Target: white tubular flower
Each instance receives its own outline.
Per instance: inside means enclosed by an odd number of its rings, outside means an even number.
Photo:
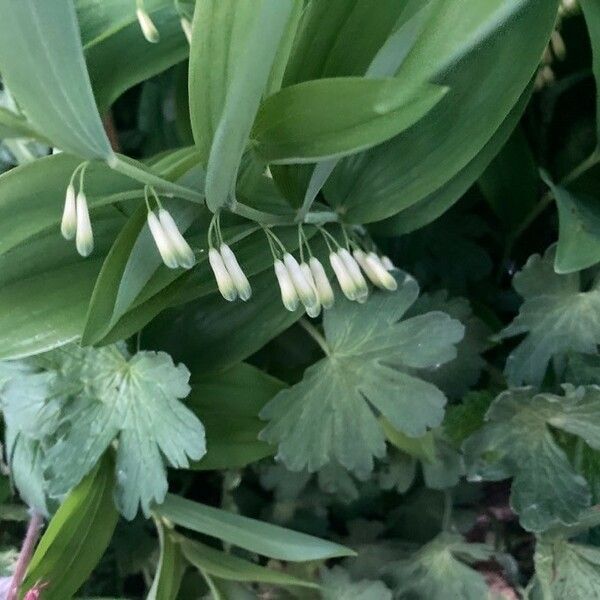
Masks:
[[[363,271],[367,276],[370,281],[376,286],[381,287],[381,284],[378,276],[366,259],[366,255],[363,251],[359,250],[354,250],[352,254],[354,258],[358,263]]]
[[[221,295],[228,301],[234,301],[237,297],[237,291],[233,281],[227,269],[220,253],[214,248],[210,248],[209,253],[209,262],[214,274]]]
[[[350,300],[356,300],[356,286],[353,279],[347,270],[343,260],[334,252],[331,252],[329,256],[330,263],[334,271],[339,284],[345,296]]]
[[[367,300],[368,294],[368,286],[360,270],[358,263],[346,249],[343,248],[338,251],[338,254],[342,260],[348,272],[354,281],[356,289],[356,300],[361,303]]]
[[[141,6],[136,9],[136,14],[140,27],[145,38],[148,42],[152,43],[156,43],[159,41],[160,37],[159,33],[149,15]]]
[[[308,309],[315,309],[319,303],[316,291],[314,288],[306,278],[296,259],[290,253],[286,253],[283,257],[283,261],[288,271],[297,293],[303,305]]]
[[[313,289],[316,297],[317,297],[317,304],[314,306],[306,307],[306,311],[308,315],[312,318],[316,317],[320,314],[321,310],[321,304],[319,298],[318,292],[316,286],[310,267],[307,263],[304,262],[299,265],[302,273]]]
[[[185,17],[182,17],[180,21],[181,27],[189,44],[191,44],[192,38],[192,25],[190,21],[190,20]]]
[[[236,288],[238,296],[241,300],[246,301],[251,298],[252,292],[250,284],[239,264],[235,255],[228,245],[222,244],[220,248],[220,253],[227,269]]]
[[[332,307],[334,303],[334,293],[321,262],[316,257],[311,257],[309,261],[309,265],[320,302],[325,309],[328,309]]]
[[[382,287],[390,291],[394,291],[398,288],[397,282],[395,279],[385,267],[382,260],[373,252],[370,252],[366,257],[366,263],[375,274],[379,280],[379,287]]]
[[[385,269],[389,271],[396,269],[395,265],[393,263],[390,258],[384,255],[380,258],[380,259]]]
[[[69,183],[66,193],[64,208],[61,224],[61,232],[63,237],[67,240],[71,240],[76,236],[77,227],[76,196],[74,186]]]
[[[147,222],[151,233],[162,260],[167,267],[174,269],[179,266],[176,250],[173,246],[171,241],[164,229],[155,213],[150,210],[147,215]]]
[[[175,251],[178,265],[186,269],[191,269],[195,264],[195,257],[194,253],[179,230],[174,220],[169,212],[160,207],[158,217],[163,230],[170,242],[171,246]]]
[[[286,309],[293,312],[298,308],[299,302],[299,298],[295,287],[287,268],[281,260],[276,260],[274,263],[274,269],[281,292],[282,301]]]
[[[84,193],[80,191],[77,195],[76,200],[76,218],[77,222],[76,239],[76,246],[77,250],[81,256],[86,257],[90,255],[93,250],[94,244],[93,235],[86,197]]]

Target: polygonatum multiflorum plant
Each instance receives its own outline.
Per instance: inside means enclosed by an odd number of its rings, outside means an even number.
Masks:
[[[600,2],[589,0],[0,0],[0,408],[3,418],[0,475],[0,599],[227,600],[260,598],[350,600],[589,600],[600,597],[600,103]]]

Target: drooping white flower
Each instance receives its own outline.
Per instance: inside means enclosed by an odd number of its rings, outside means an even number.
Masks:
[[[234,301],[238,295],[236,287],[226,266],[221,255],[218,250],[214,248],[210,248],[209,253],[209,262],[215,276],[218,288],[222,296],[228,301]]]
[[[184,17],[183,16],[180,20],[181,27],[184,33],[189,44],[191,44],[192,38],[192,24],[188,18]]]
[[[373,252],[366,254],[360,250],[354,250],[353,256],[373,284],[380,288],[392,291],[397,290],[397,282],[390,273],[386,270],[378,256]]]
[[[345,266],[344,262],[338,254],[332,251],[329,256],[330,263],[333,269],[341,289],[345,296],[350,300],[356,300],[356,286],[353,279]]]
[[[303,262],[300,264],[300,268],[305,278],[309,283],[313,289],[316,297],[317,297],[317,302],[315,306],[306,307],[306,311],[308,315],[312,318],[316,317],[320,314],[321,310],[321,303],[319,299],[318,293],[314,279],[310,267],[307,263]]]
[[[163,230],[169,240],[172,247],[175,251],[178,265],[186,269],[192,268],[195,264],[195,257],[194,253],[180,231],[170,213],[164,209],[160,207],[158,217]]]
[[[61,233],[66,240],[71,240],[75,237],[77,229],[76,193],[73,184],[69,184],[67,188],[65,199],[64,209],[61,224]]]
[[[137,18],[141,29],[144,36],[147,41],[151,43],[156,43],[160,40],[160,35],[148,13],[147,13],[143,7],[138,6],[136,13]]]
[[[334,303],[334,293],[323,266],[317,258],[311,257],[309,261],[309,265],[320,302],[325,309],[328,309],[332,307]]]
[[[375,274],[379,281],[379,286],[391,291],[395,291],[398,286],[396,280],[385,267],[382,260],[373,252],[369,252],[366,256],[366,263]]]
[[[93,233],[85,194],[81,191],[77,194],[76,201],[76,218],[77,222],[76,237],[76,247],[79,254],[84,257],[89,256],[93,250],[94,244]]]
[[[385,255],[383,255],[380,259],[385,269],[389,271],[393,270],[396,268],[390,258]]]
[[[319,303],[316,291],[306,278],[299,264],[293,255],[286,253],[283,257],[283,261],[293,283],[299,298],[303,305],[308,309],[314,310]]]
[[[299,302],[299,298],[296,289],[289,273],[285,265],[281,260],[277,259],[274,263],[274,269],[281,292],[282,301],[286,309],[293,312],[298,308]]]
[[[153,211],[149,211],[147,215],[147,222],[151,233],[160,255],[165,265],[170,268],[174,269],[179,266],[176,251],[169,237],[165,231],[159,219]]]
[[[366,301],[368,297],[368,287],[366,281],[361,273],[359,265],[349,252],[345,248],[341,248],[338,252],[338,254],[342,260],[355,285],[356,292],[355,293],[355,298],[360,304]]]
[[[236,288],[239,298],[244,301],[250,299],[252,292],[251,286],[246,276],[240,266],[235,255],[229,246],[223,243],[220,247],[220,253],[227,269]]]

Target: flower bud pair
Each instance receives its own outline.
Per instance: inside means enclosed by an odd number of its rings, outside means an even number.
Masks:
[[[364,278],[356,261],[348,251],[342,248],[336,252],[332,252],[329,257],[331,265],[344,295],[350,300],[355,300],[361,303],[365,302],[368,296],[368,287]]]
[[[397,283],[395,279],[390,273],[384,264],[391,264],[388,258],[386,263],[373,252],[366,253],[360,250],[354,250],[353,256],[369,279],[374,285],[382,289],[386,289],[394,292],[397,288]]]
[[[166,266],[173,269],[180,267],[187,269],[193,268],[195,261],[195,257],[193,252],[181,233],[170,213],[161,207],[158,212],[158,218],[153,211],[149,211],[147,215],[147,223],[161,257]]]
[[[238,296],[241,300],[246,301],[252,296],[252,290],[250,284],[239,264],[235,255],[229,246],[222,243],[218,251],[215,247],[209,249],[209,263],[214,273],[218,288],[222,296],[229,301],[234,301]]]
[[[84,192],[81,190],[76,194],[72,182],[67,188],[63,213],[61,224],[61,232],[64,238],[68,240],[75,238],[77,251],[81,256],[86,257],[90,255],[93,250],[94,244],[93,234],[86,197]]]

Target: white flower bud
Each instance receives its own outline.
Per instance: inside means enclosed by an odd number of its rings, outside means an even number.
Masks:
[[[293,312],[298,308],[299,300],[294,284],[286,267],[281,260],[276,260],[274,263],[274,269],[281,292],[282,301],[286,309]]]
[[[390,259],[390,258],[384,255],[380,259],[385,269],[389,271],[396,269],[395,265],[393,263]]]
[[[239,264],[235,255],[228,245],[222,244],[220,248],[220,253],[227,269],[236,288],[238,295],[241,300],[246,301],[252,296],[252,290],[250,284]]]
[[[350,300],[356,300],[356,287],[353,279],[347,270],[343,260],[334,252],[331,252],[329,256],[330,263],[334,271],[339,284],[345,296]]]
[[[66,240],[71,240],[75,237],[77,228],[76,196],[74,186],[69,183],[66,193],[64,208],[61,225],[61,233]]]
[[[209,262],[214,273],[218,288],[222,296],[228,301],[234,301],[237,297],[237,291],[233,281],[227,269],[220,253],[214,248],[209,249]]]
[[[306,311],[309,316],[313,318],[317,317],[321,311],[321,304],[319,300],[318,293],[314,279],[310,268],[307,263],[304,262],[300,264],[300,268],[304,276],[309,283],[313,289],[316,297],[317,297],[317,302],[315,306],[306,307]]]
[[[186,269],[192,268],[195,264],[195,257],[194,253],[179,230],[174,220],[169,212],[162,208],[159,208],[159,220],[163,230],[170,242],[171,246],[175,251],[178,265]]]
[[[151,43],[156,43],[159,41],[160,37],[159,33],[149,15],[142,7],[138,7],[136,11],[136,15],[141,29],[144,36],[147,41]]]
[[[147,215],[147,222],[151,233],[160,255],[165,265],[170,268],[174,269],[178,267],[177,255],[170,239],[154,212],[149,211]]]
[[[77,195],[76,202],[77,227],[76,236],[76,246],[77,250],[81,256],[86,257],[90,255],[93,250],[94,244],[93,235],[86,197],[84,193],[80,191]]]
[[[185,17],[182,17],[180,21],[181,27],[189,44],[191,44],[192,38],[192,25],[190,21],[190,20]]]
[[[283,256],[283,261],[289,273],[297,293],[303,305],[307,308],[315,308],[318,304],[318,300],[316,292],[304,275],[296,259],[291,254],[287,253]]]
[[[346,249],[343,248],[338,251],[338,254],[344,263],[345,267],[355,283],[356,291],[356,300],[360,302],[365,301],[368,295],[368,286],[360,270],[358,263]]]
[[[395,291],[398,287],[396,279],[393,277],[385,267],[382,260],[373,252],[370,252],[366,257],[366,263],[375,274],[379,281],[379,287],[382,287],[390,291]]]
[[[325,309],[328,309],[332,307],[334,303],[334,293],[323,266],[317,258],[311,257],[309,261],[309,265],[320,302]]]

